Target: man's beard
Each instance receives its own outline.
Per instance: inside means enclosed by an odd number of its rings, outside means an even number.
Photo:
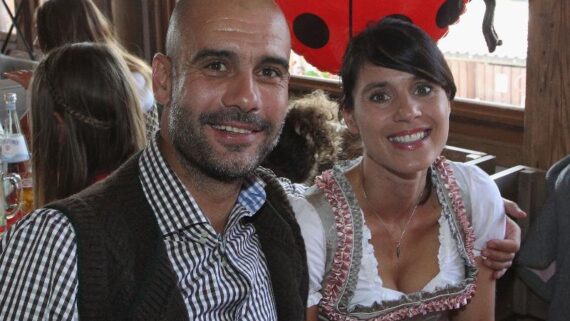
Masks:
[[[178,104],[173,103],[170,107],[168,132],[177,154],[177,158],[190,173],[197,170],[214,179],[225,182],[231,182],[242,179],[252,172],[271,151],[276,146],[284,123],[279,123],[280,127],[276,131],[276,126],[257,115],[245,113],[235,108],[230,108],[220,111],[200,114],[196,123],[190,108],[185,108]],[[221,157],[217,155],[208,141],[203,131],[204,126],[220,125],[229,121],[236,121],[254,127],[256,131],[268,133],[265,140],[257,147],[257,151],[244,159],[244,157]],[[235,145],[227,150],[237,154],[241,150],[249,146]]]

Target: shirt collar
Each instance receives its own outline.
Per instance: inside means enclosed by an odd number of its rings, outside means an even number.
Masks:
[[[179,231],[198,224],[210,225],[207,219],[191,194],[186,189],[178,177],[165,161],[158,147],[156,138],[149,143],[148,148],[144,150],[139,161],[139,166],[141,174],[140,179],[144,193],[156,216],[161,232],[165,235]],[[262,206],[266,200],[265,182],[252,172],[245,179],[235,205],[229,217],[234,215],[247,216],[253,216]],[[232,218],[231,221],[235,221],[241,218]],[[236,211],[238,207],[246,210]],[[160,137],[158,133],[155,137]]]

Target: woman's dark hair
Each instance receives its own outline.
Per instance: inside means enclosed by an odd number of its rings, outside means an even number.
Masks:
[[[144,77],[147,84],[152,83],[150,78],[151,72],[150,67],[141,59],[130,53],[124,48],[120,44],[115,36],[111,25],[94,3],[90,0],[47,0],[36,9],[36,26],[39,46],[44,53],[46,53],[53,49],[66,44],[82,42],[92,42],[105,44],[119,53],[126,62],[131,72],[139,72]]]
[[[34,185],[34,202],[36,207],[40,207],[48,202],[66,197],[80,191],[94,182],[99,174],[107,174],[119,167],[123,162],[146,145],[143,117],[127,65],[117,52],[105,45],[90,43],[67,44],[52,50],[40,63],[35,71],[32,84],[31,105],[32,162]]]
[[[367,27],[363,32],[352,38],[345,52],[341,73],[343,92],[341,108],[351,110],[354,106],[353,91],[360,72],[365,63],[370,63],[374,65],[397,70],[409,73],[437,84],[443,88],[449,100],[454,98],[456,90],[452,74],[443,55],[435,43],[428,34],[412,23],[396,17],[387,17],[378,22]]]

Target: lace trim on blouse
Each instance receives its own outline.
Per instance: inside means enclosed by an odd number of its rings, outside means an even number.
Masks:
[[[348,306],[354,294],[362,257],[362,244],[363,218],[355,196],[343,173],[360,159],[344,162],[325,172],[316,179],[316,184],[323,192],[335,214],[334,225],[336,229],[337,246],[329,270],[324,277],[322,290],[323,296],[319,306],[320,314],[331,320],[354,320],[395,321],[435,312],[457,309],[467,304],[468,300],[474,295],[477,270],[473,254],[474,234],[462,199],[460,190],[453,176],[450,164],[441,156],[431,167],[432,178],[443,213],[449,223],[453,237],[457,243],[459,254],[465,264],[465,278],[460,283],[439,288],[431,292],[421,291],[403,295],[399,300],[385,301],[366,307],[357,305],[349,310]]]

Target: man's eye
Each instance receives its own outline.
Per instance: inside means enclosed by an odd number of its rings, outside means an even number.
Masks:
[[[430,94],[433,90],[432,86],[427,84],[421,84],[416,87],[415,94],[421,96],[426,96]]]
[[[278,77],[279,77],[283,74],[278,70],[277,70],[274,68],[263,68],[261,71],[261,75],[265,77],[271,78]]]
[[[207,65],[206,68],[209,69],[213,71],[226,71],[227,69],[227,67],[221,62],[214,62]]]
[[[370,95],[370,101],[378,103],[384,103],[390,100],[390,96],[388,94],[384,93],[374,93]]]

